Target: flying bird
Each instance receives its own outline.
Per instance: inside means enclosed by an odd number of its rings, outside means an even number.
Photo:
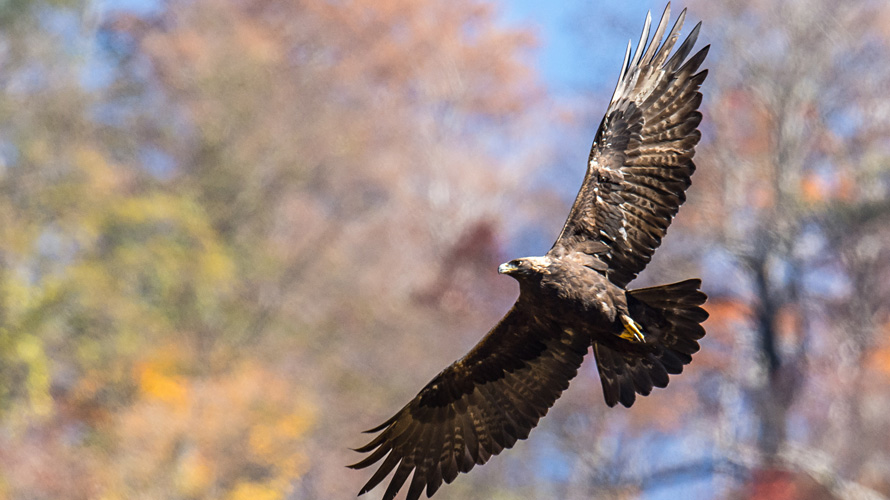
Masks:
[[[525,438],[570,383],[592,346],[607,406],[632,406],[637,394],[648,395],[654,387],[667,387],[670,375],[680,374],[699,347],[708,313],[700,307],[706,300],[698,279],[629,291],[626,287],[647,265],[683,201],[694,171],[693,152],[700,139],[700,89],[708,70],[699,70],[708,52],[708,45],[688,58],[700,31],[700,22],[671,56],[686,14],[685,8],[662,43],[670,15],[669,3],[650,42],[650,14],[633,58],[629,42],[616,88],[594,139],[583,183],[563,228],[552,248],[543,256],[519,258],[501,265],[497,271],[519,281],[520,295],[509,312],[468,354],[443,370],[394,416],[367,432],[380,434],[356,451],[370,454],[350,468],[362,469],[384,460],[358,495],[372,489],[396,469],[382,498],[392,500],[413,472],[406,499],[417,500],[425,488],[429,498],[442,486]]]

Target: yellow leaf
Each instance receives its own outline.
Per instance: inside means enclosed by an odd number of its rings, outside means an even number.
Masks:
[[[153,362],[148,362],[141,365],[139,374],[140,388],[145,395],[171,405],[177,408],[186,408],[189,395],[188,386],[184,378],[171,373],[169,366],[165,367],[163,363]]]
[[[228,500],[277,500],[284,497],[284,492],[263,484],[252,482],[239,482],[228,496]]]

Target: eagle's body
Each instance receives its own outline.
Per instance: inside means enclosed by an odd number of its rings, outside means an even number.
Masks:
[[[685,9],[661,45],[669,16],[668,5],[650,44],[648,17],[638,49],[631,60],[629,46],[614,95],[593,142],[585,179],[565,224],[553,247],[543,256],[517,259],[501,265],[498,271],[516,278],[520,285],[520,295],[510,312],[465,356],[442,371],[393,417],[371,431],[381,433],[358,451],[371,454],[351,468],[362,468],[384,460],[360,493],[373,488],[395,469],[383,499],[391,500],[414,471],[406,498],[416,500],[425,488],[429,497],[441,486],[526,437],[575,376],[588,350],[593,349],[607,405],[632,406],[637,394],[648,395],[654,387],[666,387],[670,374],[679,374],[691,360],[705,332],[700,324],[708,315],[700,306],[707,300],[697,279],[645,289],[627,290],[627,286],[648,263],[684,199],[695,167],[692,160],[698,139],[700,88],[707,71],[700,71],[708,46],[687,59],[698,33],[700,23],[669,59],[685,15]]]
[[[616,286],[598,272],[584,265],[592,259],[587,254],[574,253],[558,258],[547,256],[535,258],[517,259],[515,268],[506,264],[500,268],[502,273],[510,274],[520,282],[520,297],[531,297],[527,305],[536,317],[554,316],[553,320],[563,324],[567,328],[574,328],[578,330],[589,330],[593,324],[602,327],[616,322],[619,314],[627,314],[627,307],[623,289]]]

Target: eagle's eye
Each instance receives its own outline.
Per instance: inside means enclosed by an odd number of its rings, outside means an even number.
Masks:
[[[511,262],[511,265],[517,268],[521,268],[525,267],[525,262],[521,259],[516,259]]]

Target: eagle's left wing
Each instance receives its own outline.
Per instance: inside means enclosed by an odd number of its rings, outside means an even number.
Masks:
[[[596,255],[603,265],[597,266],[612,282],[623,288],[643,269],[660,243],[672,219],[685,199],[685,193],[695,168],[692,158],[701,133],[696,129],[703,115],[697,110],[702,98],[699,88],[708,71],[697,72],[708,51],[708,45],[686,60],[699,34],[700,22],[670,59],[668,57],[678,37],[686,12],[682,12],[663,45],[659,46],[667,25],[670,9],[668,4],[651,42],[647,45],[650,23],[648,16],[635,56],[631,59],[629,44],[618,83],[606,114],[595,137],[584,181],[564,227],[550,253],[583,252]]]
[[[375,487],[395,468],[394,474],[383,496],[384,500],[391,500],[413,472],[407,496],[408,500],[418,500],[425,487],[429,498],[444,483],[451,483],[460,472],[465,472],[525,438],[575,376],[591,341],[586,332],[573,332],[542,322],[522,306],[521,298],[509,313],[467,355],[444,370],[423,388],[418,395],[390,419],[368,432],[381,433],[366,445],[355,451],[371,454],[350,468],[365,468],[383,459],[381,465],[361,490],[360,495]]]

